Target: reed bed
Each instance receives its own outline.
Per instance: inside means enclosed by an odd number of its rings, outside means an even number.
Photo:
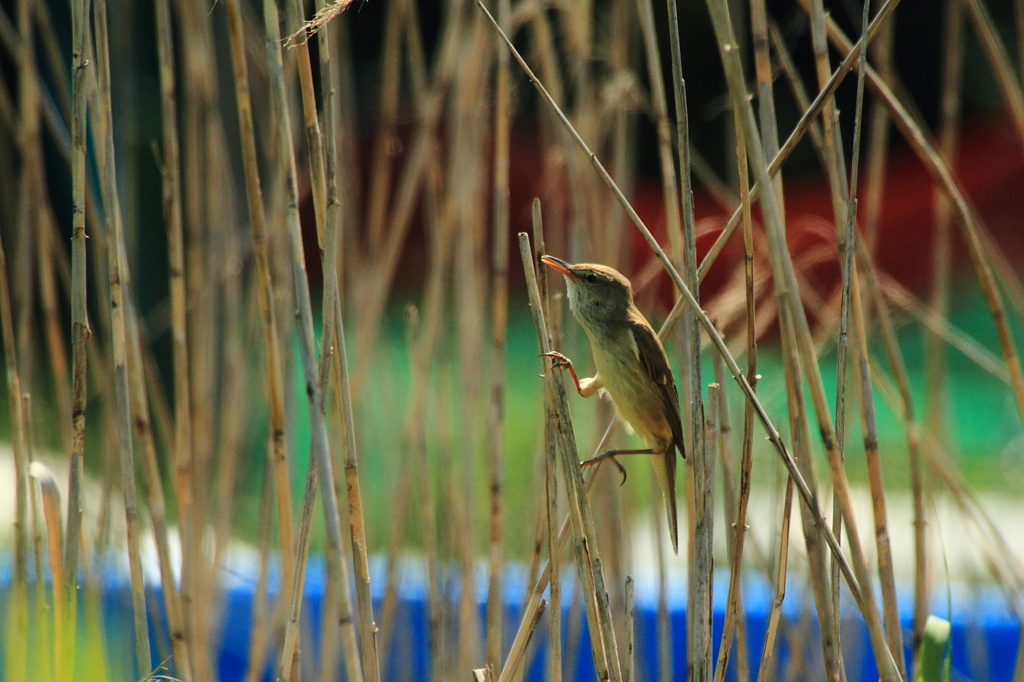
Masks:
[[[1024,435],[1024,377],[1017,348],[1024,323],[1024,291],[1015,252],[958,176],[968,63],[986,65],[995,109],[1016,142],[1024,141],[1024,14],[1017,6],[1017,63],[987,0],[947,0],[935,121],[922,115],[901,72],[896,0],[873,4],[707,0],[702,7],[640,0],[386,2],[129,0],[16,0],[0,16],[0,209],[0,323],[7,382],[3,435],[12,444],[11,529],[0,533],[5,561],[1,655],[4,680],[141,679],[574,680],[581,669],[603,681],[852,679],[867,661],[888,682],[934,674],[926,623],[953,590],[943,556],[954,551],[937,525],[940,505],[954,509],[979,554],[971,579],[998,588],[1019,626],[1024,616],[1024,565],[955,453],[967,425],[952,407],[957,367],[991,378],[1013,415],[1000,449]],[[627,483],[608,464],[582,469],[578,462],[630,438],[607,402],[579,403],[547,352],[559,349],[587,368],[586,342],[541,254],[610,264],[632,278],[638,304],[659,328],[678,378],[687,456],[679,487],[687,532],[678,557],[669,550],[660,499],[642,463],[626,462]],[[931,183],[926,285],[885,269],[886,213],[895,148],[908,149]],[[126,565],[131,630],[105,635],[103,591]],[[816,182],[830,209],[810,227],[791,207],[807,182]],[[987,329],[958,328],[957,289],[977,291]],[[910,499],[911,549],[897,547],[893,497]],[[751,585],[767,594],[764,632],[748,627]],[[222,645],[245,639],[238,673],[223,668]],[[249,628],[227,621],[243,583]],[[419,616],[409,606],[410,583],[422,587]],[[1013,680],[1024,681],[1024,657],[1013,650]],[[852,643],[847,623],[863,626],[867,640]],[[646,603],[657,615],[649,632],[639,614]],[[722,143],[709,160],[711,119]],[[685,594],[685,629],[673,617]],[[900,551],[914,568],[899,575]]]

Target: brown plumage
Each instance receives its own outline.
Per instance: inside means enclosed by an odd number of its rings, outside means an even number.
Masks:
[[[647,453],[651,455],[665,503],[673,549],[678,553],[678,526],[675,488],[676,468],[675,449],[685,459],[685,453],[677,389],[664,348],[657,334],[635,305],[630,282],[616,270],[600,264],[570,264],[551,256],[542,256],[543,263],[564,275],[567,285],[569,304],[574,316],[586,332],[591,346],[597,371],[594,377],[578,380],[569,360],[558,354],[559,359],[570,368],[580,396],[589,397],[603,388],[612,399],[620,417],[628,423],[648,449],[637,451],[609,451],[598,458],[617,454]]]

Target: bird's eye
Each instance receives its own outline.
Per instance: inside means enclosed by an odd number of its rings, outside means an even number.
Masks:
[[[594,275],[593,274],[589,274],[585,276],[585,278],[587,282],[592,284],[597,282],[598,278]]]

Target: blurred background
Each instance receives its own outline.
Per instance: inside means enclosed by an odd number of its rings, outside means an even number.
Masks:
[[[54,592],[32,603],[57,604],[57,572],[99,585],[105,559],[148,596],[154,652],[130,674],[144,675],[169,656],[168,672],[185,679],[240,679],[219,652],[235,586],[250,589],[241,620],[262,624],[239,647],[250,680],[276,669],[290,633],[303,633],[293,678],[370,675],[364,617],[375,618],[383,678],[445,679],[506,660],[523,602],[548,555],[545,449],[545,383],[516,234],[539,236],[531,208],[540,199],[545,253],[615,266],[632,280],[638,306],[657,328],[668,319],[679,292],[627,212],[509,53],[480,7],[470,0],[354,2],[308,37],[302,26],[323,7],[299,1],[0,0],[0,237],[5,257],[1,297],[8,388],[0,399],[0,546],[12,592],[32,576],[50,575]],[[861,103],[856,61],[818,123],[790,150],[773,190],[783,207],[784,247],[799,287],[795,304],[779,298],[766,210],[743,196],[758,176],[741,177],[734,103],[708,6],[727,5],[762,144],[770,161],[862,31],[862,6],[851,1],[654,2],[518,0],[485,4],[688,283],[700,267],[699,301],[744,369],[756,338],[757,395],[786,442],[817,468],[806,472],[830,515],[834,499],[821,426],[793,402],[800,393],[810,411],[814,372],[787,351],[787,305],[801,309],[833,420],[845,423],[844,465],[871,575],[899,592],[885,613],[902,615],[906,658],[916,670],[925,616],[955,592],[970,613],[983,591],[1011,623],[1008,648],[956,650],[958,675],[1013,680],[1024,545],[1019,523],[1024,463],[1019,347],[1023,335],[1024,3],[999,0],[900,2],[872,42]],[[789,545],[785,469],[759,426],[744,434],[745,399],[688,312],[664,341],[682,393],[688,443],[703,426],[692,385],[722,384],[712,447],[714,594],[724,600],[733,554],[741,551],[744,585],[769,603],[774,584],[791,582],[787,671],[803,680],[831,669],[816,635],[796,625],[814,611],[815,571],[795,513]],[[627,574],[652,611],[692,599],[695,482],[692,456],[678,483],[688,547],[672,555],[648,465],[626,459],[627,484],[609,466],[596,470],[590,495],[613,611],[625,612]],[[639,442],[616,425],[609,400],[584,401],[569,391],[580,456]],[[35,634],[20,646],[16,620],[5,628],[6,680],[32,672],[32,659],[55,658],[47,674],[61,672],[61,628],[25,616]],[[543,285],[552,342],[591,376],[588,342],[563,302],[564,283],[553,277]],[[289,593],[310,552],[312,591],[353,585],[289,624]],[[843,308],[848,181],[858,168],[854,302]],[[566,584],[566,657],[588,658],[580,589]],[[674,653],[647,659],[651,675],[695,674],[692,638]],[[140,657],[138,622],[134,642],[106,635],[104,671]],[[431,594],[426,626],[405,611],[410,583]],[[736,503],[749,497],[747,551],[736,550]],[[663,615],[640,648],[682,636]],[[47,517],[46,477],[33,461],[52,472],[60,498],[55,518]],[[428,666],[395,643],[425,637]],[[744,681],[757,671],[744,652],[728,671]],[[762,660],[762,640],[737,633],[737,646]],[[685,113],[677,110],[673,66],[681,67]],[[358,585],[373,572],[373,615]],[[744,230],[749,229],[752,279],[746,281]],[[333,470],[314,466],[319,447],[333,459]],[[527,658],[537,672],[543,644],[533,643]],[[678,11],[678,53],[668,17]],[[10,653],[28,646],[26,669]]]

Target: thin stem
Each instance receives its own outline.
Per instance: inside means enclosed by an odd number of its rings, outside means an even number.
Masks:
[[[498,45],[494,109],[494,166],[492,196],[492,304],[491,385],[489,431],[490,477],[490,538],[488,590],[486,612],[486,661],[490,670],[497,671],[501,668],[503,605],[501,576],[503,563],[502,539],[503,535],[503,507],[502,498],[504,471],[506,341],[508,320],[509,180],[509,158],[511,107],[509,54]],[[510,20],[510,0],[497,0],[499,22],[507,28]]]
[[[621,680],[621,668],[614,636],[612,619],[596,544],[593,521],[584,485],[563,382],[555,380],[553,361],[548,358],[545,384],[554,408],[553,415],[560,459],[567,488],[572,526],[576,541],[574,546],[577,562],[577,568],[587,608],[592,649],[599,679]],[[526,274],[531,306],[537,330],[539,344],[544,354],[551,350],[534,269],[534,257],[526,233],[520,233],[520,249]]]
[[[91,0],[75,0],[72,9],[73,36],[72,71],[73,113],[72,118],[72,189],[73,201],[71,257],[72,261],[71,308],[72,338],[72,443],[70,455],[66,531],[64,551],[64,582],[68,613],[77,613],[77,594],[82,518],[81,488],[84,475],[84,456],[87,395],[87,341],[91,333],[88,322],[87,307],[86,199],[87,191],[86,156],[87,102],[87,68],[94,66],[87,63],[86,52],[90,26]],[[69,648],[62,673],[70,677],[76,638],[76,619],[70,619],[68,627]]]
[[[135,633],[136,664],[138,673],[145,676],[151,669],[151,660],[148,621],[143,582],[135,474],[135,462],[132,432],[133,423],[128,370],[126,317],[130,294],[124,290],[130,276],[124,268],[125,241],[117,192],[117,179],[111,115],[109,43],[107,25],[106,0],[97,0],[94,6],[94,20],[98,92],[102,109],[98,114],[101,124],[101,138],[104,149],[101,159],[101,183],[106,219],[107,266],[110,284],[110,308],[114,369],[114,380],[121,475],[127,526],[128,552]]]
[[[192,485],[192,436],[190,370],[188,351],[187,303],[179,152],[178,113],[176,97],[173,38],[169,0],[155,0],[156,35],[162,100],[163,164],[162,168],[164,217],[167,231],[171,301],[175,420],[174,448],[178,496],[179,529],[182,534],[182,547],[194,547],[198,539],[191,536],[191,531],[199,526],[193,522]],[[192,674],[188,651],[188,643],[179,611],[178,592],[171,572],[163,572],[169,565],[169,556],[165,557],[166,534],[156,529],[158,519],[163,523],[163,494],[154,452],[152,462],[148,452],[145,461],[147,496],[151,503],[161,564],[162,584],[166,603],[177,674],[187,680]],[[183,556],[192,556],[190,550]]]
[[[251,233],[257,273],[257,286],[263,330],[267,397],[270,409],[270,439],[268,454],[275,481],[281,550],[283,584],[292,585],[294,581],[293,564],[295,554],[292,533],[290,487],[284,417],[284,399],[282,382],[281,358],[271,277],[269,244],[266,230],[262,188],[260,184],[247,62],[242,27],[241,11],[237,0],[226,0],[234,79]]]

